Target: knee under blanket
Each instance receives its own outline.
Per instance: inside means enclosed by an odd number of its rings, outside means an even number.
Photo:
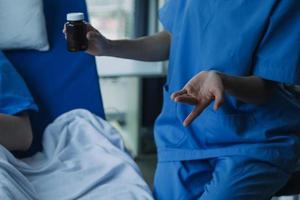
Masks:
[[[103,199],[107,200],[116,199],[144,200],[153,199],[149,188],[143,179],[137,166],[127,153],[125,152],[124,145],[117,131],[111,127],[108,123],[85,110],[75,110],[61,116],[46,129],[43,141],[43,152],[38,153],[32,157],[21,160],[17,159],[8,151],[4,147],[0,146],[0,200],[13,199],[19,200],[32,199],[50,200],[81,199],[86,200]]]

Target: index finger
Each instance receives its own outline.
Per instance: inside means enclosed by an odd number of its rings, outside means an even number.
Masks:
[[[86,22],[87,30],[87,32],[93,31],[98,32],[100,32],[95,28],[90,24],[91,23]]]
[[[183,94],[185,95],[181,95],[175,98],[174,101],[180,103],[184,103],[192,105],[196,105],[198,102],[198,100],[194,97],[187,95]]]
[[[184,121],[183,124],[185,127],[189,126],[194,120],[197,116],[198,117],[203,110],[203,107],[199,106],[196,106],[193,110]]]
[[[196,119],[194,118],[197,118],[210,103],[210,101],[203,101],[199,103],[188,116],[185,120],[184,119],[183,125],[187,127],[188,126]]]
[[[175,98],[181,95],[186,94],[187,94],[187,90],[186,89],[182,89],[182,90],[172,93],[171,98],[173,100],[175,100]]]

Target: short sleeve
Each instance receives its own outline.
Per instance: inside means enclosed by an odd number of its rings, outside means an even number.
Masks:
[[[176,15],[176,12],[178,8],[178,0],[167,0],[163,7],[160,10],[160,20],[162,24],[167,31],[172,32],[173,23],[174,23]]]
[[[300,84],[300,1],[296,0],[284,0],[278,2],[270,17],[268,26],[256,53],[256,61],[254,67],[253,74],[269,80],[287,84]]]
[[[23,80],[2,52],[0,52],[0,113],[3,114],[14,115],[23,111],[32,110],[37,111],[38,109],[24,81]]]

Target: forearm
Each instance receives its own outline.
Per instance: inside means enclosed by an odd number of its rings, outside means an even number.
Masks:
[[[0,144],[7,148],[7,149],[12,151],[16,150],[23,151],[21,150],[26,150],[30,147],[32,140],[32,132],[29,120],[27,114],[22,114],[18,116],[12,116],[1,114],[0,115]]]
[[[165,32],[161,32],[155,35],[144,37],[133,40],[109,40],[109,46],[107,50],[104,55],[107,56],[111,56],[115,57],[131,59],[145,61],[163,61],[169,59],[170,41],[171,37],[169,33]]]
[[[273,82],[265,80],[259,77],[255,76],[247,76],[243,77],[239,76],[233,76],[222,73],[219,73],[223,82],[225,90],[228,94],[234,96],[241,101],[248,103],[258,104],[262,104],[266,102],[272,94],[273,89],[275,84]]]

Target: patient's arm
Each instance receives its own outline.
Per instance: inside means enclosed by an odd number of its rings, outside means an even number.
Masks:
[[[15,116],[6,115],[4,114],[0,114],[0,144],[7,148],[8,150],[13,151],[23,151],[28,150],[31,145],[33,136],[29,118],[27,113],[25,112]]]

